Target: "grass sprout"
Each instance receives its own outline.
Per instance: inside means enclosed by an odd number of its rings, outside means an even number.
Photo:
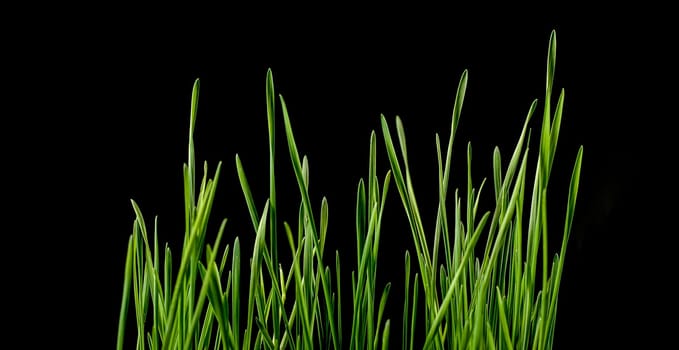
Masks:
[[[581,146],[572,169],[560,251],[551,257],[547,244],[555,225],[548,221],[548,187],[558,141],[565,96],[561,89],[556,106],[551,106],[556,56],[556,35],[553,31],[549,40],[545,94],[537,160],[533,167],[529,166],[530,121],[537,110],[538,100],[531,104],[515,146],[505,166],[499,148],[494,148],[492,184],[471,179],[472,145],[467,146],[467,187],[449,192],[453,147],[467,88],[468,72],[463,71],[458,85],[447,144],[436,134],[438,173],[437,213],[433,233],[425,229],[409,168],[405,127],[397,115],[394,129],[383,115],[381,119],[382,139],[390,167],[382,176],[377,173],[378,134],[370,133],[368,176],[357,183],[355,221],[356,242],[355,261],[342,261],[340,251],[329,257],[325,250],[328,228],[328,200],[313,204],[309,195],[309,168],[307,158],[299,152],[284,97],[275,95],[272,71],[267,72],[266,87],[269,151],[269,195],[265,203],[257,203],[252,195],[242,160],[235,155],[236,169],[255,237],[253,247],[241,247],[238,237],[226,244],[227,219],[215,228],[208,225],[222,166],[220,162],[212,173],[205,162],[198,178],[194,142],[200,82],[196,80],[192,91],[187,162],[183,167],[185,234],[179,255],[173,254],[168,244],[160,246],[156,220],[147,223],[137,202],[132,201],[135,218],[128,242],[116,348],[123,349],[127,324],[133,317],[136,331],[135,349],[387,349],[390,343],[400,343],[402,349],[551,349],[554,341],[558,295],[576,203],[583,153]],[[406,250],[404,262],[404,293],[403,306],[400,339],[389,338],[393,324],[389,318],[391,284],[377,285],[378,261],[383,215],[392,181],[401,200],[414,246],[414,254]],[[298,216],[283,222],[277,215],[275,123],[278,108],[283,119],[288,151],[298,190]],[[494,192],[494,208],[485,212],[478,211],[482,190]],[[351,265],[351,296],[342,294],[346,285],[340,277],[342,263]],[[279,249],[290,249],[291,262],[280,258]],[[350,312],[351,325],[342,325],[342,314]],[[423,335],[423,343],[415,344],[418,335]]]

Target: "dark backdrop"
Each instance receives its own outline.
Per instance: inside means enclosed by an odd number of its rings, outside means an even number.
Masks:
[[[397,114],[404,120],[415,182],[426,225],[433,227],[436,173],[434,132],[447,139],[456,86],[463,69],[469,69],[469,84],[455,149],[452,188],[464,186],[465,143],[473,142],[475,182],[489,176],[492,150],[497,144],[508,158],[532,99],[544,100],[546,51],[551,29],[557,29],[558,44],[555,88],[566,90],[565,111],[552,183],[555,227],[559,227],[570,172],[579,144],[585,148],[580,194],[560,294],[556,340],[557,348],[596,348],[609,342],[624,345],[633,340],[653,340],[662,335],[660,322],[649,315],[660,309],[648,303],[663,296],[662,267],[670,260],[659,253],[665,230],[651,230],[652,223],[663,222],[659,202],[647,202],[648,195],[672,190],[667,175],[654,169],[655,164],[670,163],[659,148],[669,116],[660,106],[671,94],[657,82],[668,80],[674,56],[661,49],[668,44],[667,24],[659,17],[629,10],[619,15],[581,11],[575,16],[546,11],[521,15],[483,14],[454,9],[361,11],[341,8],[301,9],[288,16],[278,9],[262,10],[222,9],[169,15],[161,8],[151,11],[97,9],[84,16],[53,17],[36,33],[12,36],[18,58],[10,70],[22,78],[6,85],[18,93],[20,124],[30,133],[13,144],[26,153],[12,152],[18,161],[30,163],[29,173],[11,172],[18,179],[31,179],[40,192],[26,201],[32,218],[25,223],[32,245],[47,252],[38,263],[45,278],[36,294],[56,301],[50,313],[65,312],[75,318],[65,324],[57,316],[57,344],[72,344],[83,331],[94,348],[110,348],[116,334],[126,243],[134,220],[129,198],[137,200],[149,221],[158,214],[161,239],[179,251],[183,216],[181,170],[186,154],[191,85],[196,77],[202,80],[196,135],[197,158],[214,168],[219,160],[225,161],[213,217],[228,217],[227,240],[240,236],[248,252],[253,234],[235,171],[234,154],[240,153],[260,209],[267,194],[267,140],[264,86],[267,67],[273,70],[276,92],[285,96],[300,152],[309,155],[312,200],[317,204],[326,195],[330,205],[329,251],[341,250],[344,273],[354,268],[353,209],[358,178],[367,174],[368,139],[372,129],[377,130],[381,177],[388,170],[378,121],[382,112],[392,125]],[[387,313],[400,325],[403,253],[412,246],[397,191],[392,186],[380,251],[379,283],[394,283]],[[298,199],[278,114],[278,160],[280,218],[293,221]],[[560,230],[554,229],[552,242],[560,242]],[[536,133],[541,115],[529,124]],[[398,334],[392,334],[392,345],[397,345]]]

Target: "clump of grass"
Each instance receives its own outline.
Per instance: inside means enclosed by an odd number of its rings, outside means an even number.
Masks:
[[[529,122],[537,107],[537,100],[532,103],[507,167],[503,170],[500,152],[496,147],[493,159],[494,210],[479,214],[479,199],[485,180],[476,187],[471,177],[471,144],[467,149],[467,184],[463,197],[456,189],[451,212],[447,205],[452,149],[464,99],[468,76],[465,70],[458,85],[447,147],[443,155],[440,137],[436,134],[439,198],[433,236],[424,229],[409,170],[405,131],[401,120],[396,116],[396,129],[400,153],[396,149],[387,120],[382,116],[382,135],[391,167],[380,182],[377,171],[377,133],[370,134],[368,176],[358,182],[356,201],[356,261],[351,276],[351,307],[342,307],[339,251],[335,251],[334,264],[328,264],[324,251],[328,225],[328,202],[324,197],[320,204],[320,213],[315,214],[309,195],[309,171],[307,159],[297,149],[285,100],[279,96],[289,154],[300,195],[299,213],[292,224],[278,221],[275,167],[275,130],[276,100],[271,70],[266,75],[266,96],[269,140],[269,197],[265,203],[255,203],[241,159],[236,155],[236,167],[255,236],[247,270],[242,268],[239,238],[223,246],[226,219],[218,226],[215,242],[207,243],[208,224],[221,168],[219,163],[211,179],[204,163],[202,181],[198,182],[193,140],[197,112],[199,81],[194,83],[189,128],[188,162],[184,166],[185,235],[180,256],[173,256],[167,243],[160,249],[156,222],[149,228],[138,205],[132,201],[136,217],[128,244],[117,347],[123,349],[129,305],[132,301],[137,333],[135,348],[160,349],[305,349],[318,348],[385,349],[389,347],[391,321],[384,317],[391,284],[377,286],[377,263],[384,208],[392,177],[402,201],[413,238],[417,268],[412,277],[410,252],[405,253],[405,290],[402,325],[401,348],[415,349],[415,333],[425,334],[424,343],[417,348],[454,349],[547,349],[553,345],[559,287],[577,196],[582,156],[581,147],[573,168],[560,253],[548,260],[547,190],[559,134],[564,101],[563,89],[552,114],[551,101],[557,40],[553,31],[548,49],[546,90],[539,150],[532,188],[527,190]],[[279,260],[278,239],[285,237],[293,261]],[[475,256],[475,246],[483,233],[487,234],[483,256]],[[352,325],[343,328],[341,312],[351,312]],[[423,315],[424,325],[416,325],[417,315]],[[526,192],[530,197],[530,205],[524,205]],[[250,276],[240,276],[243,269]]]
[[[448,145],[443,159],[440,138],[436,134],[439,198],[433,245],[428,242],[409,172],[405,133],[401,119],[395,118],[401,159],[397,154],[388,124],[383,116],[382,127],[386,148],[396,184],[409,222],[420,272],[415,274],[413,291],[410,287],[410,257],[406,252],[406,299],[413,292],[413,308],[405,304],[403,322],[403,344],[412,342],[415,316],[418,311],[416,304],[419,280],[424,292],[425,348],[463,349],[467,348],[540,349],[551,348],[553,343],[558,294],[568,239],[571,229],[578,189],[582,159],[582,146],[578,152],[573,169],[563,231],[561,251],[549,261],[547,209],[548,185],[559,135],[565,94],[562,89],[553,114],[550,107],[556,58],[556,34],[552,32],[549,45],[547,64],[546,90],[539,150],[532,189],[525,189],[528,166],[527,126],[537,107],[537,99],[532,103],[508,165],[503,173],[500,151],[496,146],[493,157],[493,186],[496,208],[481,215],[478,211],[479,199],[485,180],[476,188],[471,176],[472,144],[467,147],[467,185],[463,195],[456,190],[454,194],[454,211],[450,222],[447,200],[452,148],[467,86],[467,71],[463,73],[457,90]],[[475,246],[484,231],[488,236],[482,257],[475,257]],[[438,264],[441,245],[443,246],[444,264]],[[529,207],[524,204],[526,191],[530,196]],[[529,213],[526,224],[524,214]],[[537,289],[538,281],[542,289]]]

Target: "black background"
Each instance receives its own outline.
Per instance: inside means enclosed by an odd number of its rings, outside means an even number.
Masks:
[[[672,257],[661,253],[672,230],[656,197],[669,198],[671,176],[655,167],[674,161],[662,148],[673,114],[662,106],[669,100],[670,72],[675,61],[664,16],[628,9],[618,12],[577,11],[575,16],[548,10],[501,9],[491,15],[459,9],[353,9],[328,7],[296,9],[225,9],[193,12],[180,8],[152,10],[82,9],[88,16],[50,16],[49,9],[42,14],[48,21],[37,20],[8,34],[12,62],[7,66],[8,110],[18,107],[6,131],[10,151],[9,195],[23,219],[18,235],[30,249],[11,250],[12,276],[32,283],[17,283],[16,293],[30,297],[29,310],[46,310],[47,316],[13,305],[37,331],[51,323],[56,343],[108,348],[115,340],[127,239],[134,220],[129,198],[138,201],[148,221],[159,214],[160,239],[179,252],[183,216],[181,168],[186,156],[191,85],[196,77],[202,80],[196,135],[197,160],[207,160],[212,170],[220,159],[224,164],[213,217],[228,217],[228,241],[239,235],[247,248],[253,234],[235,171],[234,154],[241,154],[259,209],[267,197],[267,137],[264,86],[267,67],[273,70],[276,92],[285,96],[300,152],[309,156],[312,200],[318,205],[323,195],[330,201],[329,248],[341,250],[344,273],[354,269],[353,209],[358,178],[367,174],[368,139],[372,129],[377,130],[381,177],[388,170],[378,120],[382,112],[392,124],[399,114],[405,123],[414,181],[426,225],[433,227],[436,184],[434,132],[447,141],[455,91],[462,70],[469,69],[469,85],[455,146],[452,187],[464,188],[465,143],[473,142],[475,183],[490,175],[492,149],[497,144],[507,160],[533,98],[544,100],[545,60],[550,31],[557,29],[558,44],[555,88],[566,90],[565,111],[552,181],[553,243],[560,242],[562,215],[571,168],[579,145],[585,146],[580,193],[560,295],[556,338],[557,348],[598,348],[605,344],[629,345],[634,341],[655,341],[664,337],[664,323],[654,317],[665,311],[665,272]],[[393,325],[400,325],[403,253],[412,246],[398,195],[392,186],[380,251],[380,286],[388,280],[394,284],[388,307]],[[294,221],[298,199],[278,114],[279,218]],[[350,279],[345,279],[344,297],[349,296]],[[530,122],[535,135],[541,117]],[[37,251],[30,260],[21,251]],[[392,334],[392,345],[397,345],[398,334]],[[73,317],[66,323],[57,315]]]

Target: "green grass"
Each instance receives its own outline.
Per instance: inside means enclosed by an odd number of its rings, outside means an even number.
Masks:
[[[160,248],[156,221],[148,226],[137,203],[131,201],[136,217],[128,244],[118,332],[117,348],[122,350],[131,302],[137,335],[135,349],[307,349],[316,348],[385,349],[400,341],[402,349],[550,349],[554,341],[558,294],[574,214],[582,159],[582,146],[575,159],[567,202],[560,252],[550,258],[547,232],[556,226],[547,220],[549,179],[556,151],[564,103],[563,89],[553,110],[551,102],[556,52],[556,35],[552,32],[548,50],[545,100],[536,166],[528,167],[530,136],[528,126],[539,102],[532,102],[514,150],[504,168],[499,148],[494,150],[492,182],[495,203],[491,211],[479,212],[479,202],[486,181],[477,182],[471,177],[472,144],[467,147],[467,187],[448,196],[453,146],[467,86],[468,73],[463,71],[456,94],[448,143],[443,150],[440,136],[436,135],[438,167],[438,197],[437,214],[433,232],[426,232],[410,174],[405,129],[399,117],[395,117],[396,142],[385,116],[381,117],[382,137],[391,168],[380,177],[377,170],[378,135],[373,131],[370,136],[368,178],[359,180],[356,197],[356,262],[343,262],[351,268],[351,305],[342,305],[347,282],[340,279],[340,252],[326,256],[325,247],[328,229],[328,201],[323,197],[319,213],[309,197],[309,171],[307,159],[297,149],[285,100],[280,95],[277,103],[271,70],[266,75],[266,95],[269,144],[269,195],[266,203],[255,203],[240,156],[234,160],[255,238],[253,247],[241,247],[238,237],[225,245],[226,218],[217,229],[214,242],[207,242],[208,233],[216,230],[208,225],[221,169],[221,162],[212,174],[204,163],[202,179],[197,178],[193,139],[198,105],[199,81],[194,83],[189,128],[188,162],[184,166],[185,235],[180,255],[173,255],[167,244]],[[405,253],[404,300],[388,301],[391,284],[377,285],[377,267],[385,206],[392,180],[398,191],[410,228],[416,254]],[[289,156],[299,191],[299,215],[290,222],[277,218],[275,126],[276,108],[282,111]],[[388,305],[403,305],[400,340],[389,337],[393,323],[385,317]],[[279,259],[279,249],[290,249],[291,262]],[[351,325],[342,325],[342,313],[351,312]],[[485,248],[475,246],[484,235]],[[420,334],[424,344],[414,343]],[[242,257],[241,248],[252,252]],[[532,168],[535,177],[527,179]]]

